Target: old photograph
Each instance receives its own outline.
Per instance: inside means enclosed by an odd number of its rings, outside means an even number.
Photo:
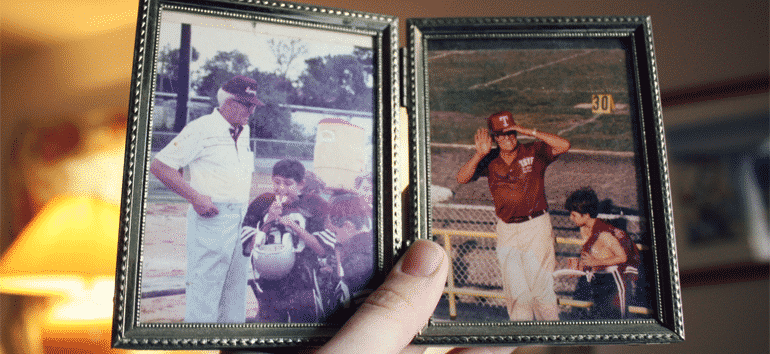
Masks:
[[[452,252],[454,272],[447,298],[435,316],[447,321],[555,321],[559,320],[645,318],[651,313],[645,279],[638,278],[642,251],[648,247],[644,214],[640,207],[635,130],[629,110],[629,88],[626,51],[616,42],[617,48],[551,49],[550,41],[535,49],[536,42],[528,42],[526,48],[455,50],[428,50],[431,106],[430,119],[432,234]],[[601,233],[618,236],[596,243]],[[572,220],[572,212],[588,220]]]
[[[373,44],[370,37],[247,20],[166,10],[161,13],[158,40],[146,216],[143,242],[140,323],[319,323],[351,313],[355,302],[369,292],[375,264],[373,224],[374,114]]]

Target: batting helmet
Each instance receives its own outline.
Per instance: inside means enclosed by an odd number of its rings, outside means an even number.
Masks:
[[[488,127],[492,134],[499,134],[511,131],[516,124],[511,113],[507,111],[501,111],[493,114],[487,118]]]

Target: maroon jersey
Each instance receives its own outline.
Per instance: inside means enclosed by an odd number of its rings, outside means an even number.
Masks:
[[[618,269],[621,273],[625,273],[626,267],[631,266],[638,269],[640,261],[639,253],[633,240],[629,237],[627,233],[618,228],[615,227],[600,219],[597,219],[591,231],[591,235],[584,244],[581,253],[590,251],[594,244],[598,239],[601,233],[606,232],[612,235],[618,240],[626,255],[626,262],[624,263],[618,264]],[[607,266],[599,266],[597,267],[592,267],[594,271],[603,271]]]
[[[544,177],[547,166],[558,158],[552,154],[552,148],[544,142],[538,141],[524,144],[519,143],[517,147],[517,157],[509,166],[499,155],[499,148],[491,151],[477,166],[472,181],[482,176],[488,177],[488,183],[497,216],[505,222],[509,223],[518,217],[525,217],[539,211],[547,209],[547,203],[544,190]]]

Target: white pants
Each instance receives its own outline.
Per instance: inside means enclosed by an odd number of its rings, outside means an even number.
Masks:
[[[245,323],[245,296],[247,277],[247,257],[243,256],[240,243],[240,230],[245,211],[244,204],[214,203],[219,210],[219,215],[207,219],[198,215],[191,206],[187,214],[187,261],[186,284],[186,303],[185,322],[208,323],[216,322],[225,323]]]
[[[497,223],[497,256],[501,269],[503,281],[503,289],[506,296],[506,302],[510,320],[515,321],[555,321],[559,320],[556,296],[554,290],[553,272],[555,267],[554,238],[549,213],[524,222],[508,224],[499,219]]]

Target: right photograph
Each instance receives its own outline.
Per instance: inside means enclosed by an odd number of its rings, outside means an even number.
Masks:
[[[462,328],[485,336],[487,332],[515,334],[532,330],[535,337],[545,329],[582,335],[620,331],[629,323],[656,323],[677,300],[676,258],[664,247],[672,247],[668,187],[662,138],[656,128],[659,118],[655,105],[654,82],[643,75],[654,74],[637,34],[585,19],[527,19],[513,18],[463,23],[469,19],[412,21],[410,60],[414,65],[410,98],[414,115],[416,187],[415,229],[421,236],[441,243],[453,262],[445,291],[432,319],[437,331]],[[571,327],[578,323],[590,323],[593,327]]]
[[[551,321],[571,319],[649,318],[650,306],[644,275],[639,279],[640,259],[649,248],[644,215],[640,207],[637,151],[633,137],[634,128],[630,114],[626,51],[619,48],[552,48],[445,50],[428,50],[431,106],[430,115],[430,143],[432,234],[450,250],[454,262],[452,285],[458,290],[454,298],[448,296],[437,319],[468,322],[485,321]],[[635,246],[624,251],[622,244]]]

